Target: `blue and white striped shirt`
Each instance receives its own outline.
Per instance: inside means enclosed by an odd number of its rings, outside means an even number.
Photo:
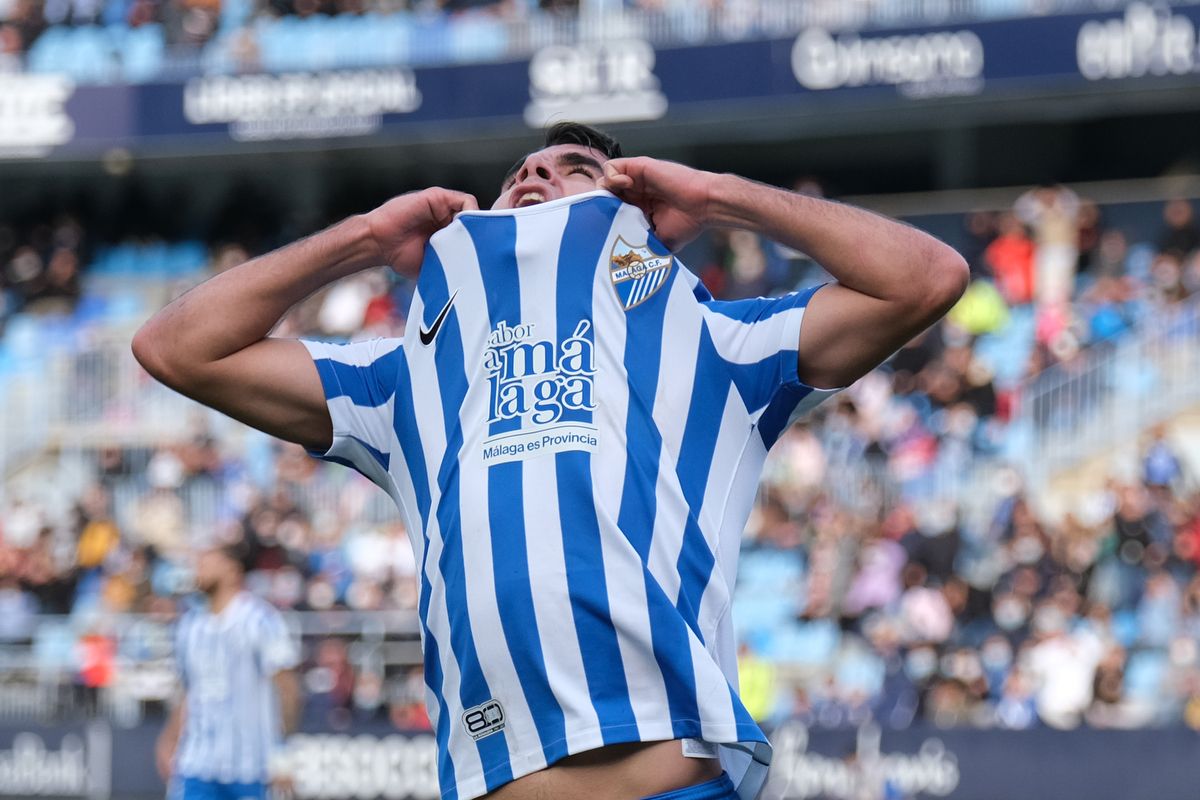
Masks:
[[[299,662],[298,647],[277,610],[267,602],[243,590],[217,615],[204,608],[191,609],[178,623],[175,639],[175,654],[178,670],[185,690],[186,716],[176,756],[175,771],[178,776],[227,783],[265,783],[269,758],[281,744],[280,713],[273,677],[277,672],[295,667]]]
[[[830,394],[803,385],[797,378],[799,327],[812,290],[775,299],[717,302],[654,236],[642,212],[599,190],[515,210],[464,212],[429,240],[404,338],[341,345],[307,342],[327,395],[335,440],[322,457],[357,469],[391,494],[404,515],[421,570],[420,600],[428,701],[438,743],[442,796],[469,800],[572,754],[615,743],[692,738],[721,744],[721,760],[747,798],[758,793],[770,746],[739,700],[730,601],[739,545],[767,450],[789,421]]]

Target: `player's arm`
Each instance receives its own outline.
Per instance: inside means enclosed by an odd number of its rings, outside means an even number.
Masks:
[[[259,656],[265,674],[270,675],[276,696],[281,736],[283,740],[298,729],[303,706],[302,688],[297,672],[300,659],[298,643],[292,636],[282,617],[276,612],[263,619],[263,626],[256,637],[261,648]],[[281,740],[280,745],[270,757],[267,768],[274,795],[283,798],[295,797],[293,781],[293,767],[286,754],[286,743]]]
[[[911,338],[943,316],[965,291],[969,272],[961,255],[934,237],[899,222],[852,206],[791,193],[734,176],[703,172],[677,164],[645,158],[608,161],[601,185],[646,211],[660,239],[675,249],[709,226],[731,227],[752,231],[808,254],[836,278],[837,283],[818,292],[807,305],[799,343],[800,378],[811,386],[832,388],[849,384],[886,359]]]
[[[155,753],[156,764],[160,777],[165,781],[169,780],[172,774],[174,758],[186,716],[186,704],[181,696],[174,705],[168,717],[167,721],[156,742]]]
[[[273,682],[278,696],[281,730],[285,737],[297,730],[303,705],[300,681],[294,669],[285,669],[274,673]]]
[[[319,233],[221,273],[173,301],[142,326],[133,339],[133,354],[150,374],[176,391],[270,434],[319,450],[327,449],[332,440],[332,429],[318,373],[305,347],[297,341],[270,337],[270,332],[291,307],[325,285],[369,267],[387,264],[401,274],[416,276],[428,237],[449,222],[458,211],[478,208],[475,199],[467,194],[436,188],[399,196],[367,214],[351,217]]]

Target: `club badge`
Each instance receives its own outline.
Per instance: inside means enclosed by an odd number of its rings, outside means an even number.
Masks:
[[[662,255],[652,252],[647,245],[633,246],[619,236],[610,254],[610,274],[615,291],[625,310],[630,310],[650,298],[665,284],[673,263],[673,256],[669,254]]]

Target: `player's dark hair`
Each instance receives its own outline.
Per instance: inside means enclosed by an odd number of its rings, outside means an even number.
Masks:
[[[216,548],[222,555],[237,565],[243,573],[249,572],[252,566],[252,549],[244,539],[238,539],[221,544]]]
[[[557,145],[576,145],[591,148],[603,154],[609,159],[621,158],[623,154],[620,143],[612,136],[598,129],[577,122],[559,122],[547,129],[545,136],[543,147],[547,148]],[[517,160],[506,172],[504,178],[505,182],[518,171],[528,155],[528,153]]]
[[[549,147],[557,145],[570,144],[592,148],[602,153],[609,159],[622,158],[622,149],[620,143],[610,135],[600,130],[580,123],[570,122],[561,122],[555,124],[546,131],[544,146]]]

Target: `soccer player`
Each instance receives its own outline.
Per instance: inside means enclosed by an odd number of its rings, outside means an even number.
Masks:
[[[511,169],[491,210],[480,211],[474,197],[439,187],[411,193],[215,277],[166,306],[136,334],[133,352],[152,375],[183,394],[366,475],[391,495],[402,512],[421,569],[420,614],[429,709],[435,729],[442,796],[449,800],[558,798],[692,800],[756,796],[769,763],[770,745],[739,700],[730,601],[739,545],[766,452],[790,421],[865,373],[945,313],[963,292],[968,272],[959,254],[923,232],[866,211],[652,158],[625,158],[613,138],[586,126],[563,122]],[[270,331],[291,306],[332,281],[381,263],[418,280],[405,337],[338,346],[270,337]],[[717,302],[672,253],[708,227],[742,228],[806,252],[837,281],[777,298]]]
[[[277,609],[243,589],[245,550],[242,544],[228,544],[204,549],[197,558],[195,584],[206,597],[207,605],[187,612],[179,622],[175,637],[175,657],[184,691],[158,740],[156,758],[160,773],[169,783],[169,800],[265,800],[270,783],[286,793],[291,784],[277,763],[283,735],[295,729],[302,698],[294,669],[299,662],[298,648]]]

